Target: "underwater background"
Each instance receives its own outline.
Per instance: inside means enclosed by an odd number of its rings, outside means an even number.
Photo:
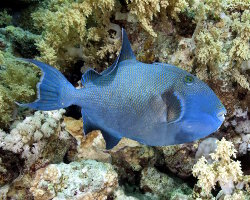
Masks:
[[[250,199],[250,82],[250,53],[249,49],[250,27],[250,0],[72,0],[0,0],[0,199],[15,199],[56,200],[67,199],[100,200],[104,199],[113,200],[177,200],[206,199],[235,200]],[[23,62],[18,58],[27,58],[36,59],[49,64],[60,70],[75,87],[81,88],[81,76],[90,66],[100,73],[114,62],[121,48],[121,28],[125,28],[137,59],[144,63],[162,62],[177,66],[197,76],[211,87],[227,109],[226,119],[218,131],[203,139],[191,143],[164,147],[152,147],[124,138],[110,151],[106,151],[106,144],[100,130],[93,131],[85,138],[82,133],[83,126],[80,108],[75,106],[53,111],[36,111],[16,106],[15,102],[30,102],[36,99],[36,86],[42,73],[32,64]]]

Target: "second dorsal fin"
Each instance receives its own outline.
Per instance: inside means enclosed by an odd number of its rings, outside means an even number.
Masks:
[[[82,76],[81,80],[82,84],[83,85],[88,82],[93,80],[102,75],[100,74],[96,71],[93,69],[89,68]]]

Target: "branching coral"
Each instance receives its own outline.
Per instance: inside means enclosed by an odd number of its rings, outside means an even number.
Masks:
[[[50,0],[48,4],[48,8],[42,8],[40,9],[32,15],[35,23],[35,26],[42,31],[42,39],[36,42],[41,54],[40,59],[60,69],[73,63],[78,59],[81,59],[87,63],[84,64],[96,67],[98,62],[95,60],[99,56],[95,54],[108,44],[111,52],[118,50],[118,46],[108,39],[110,37],[108,32],[109,28],[111,12],[115,5],[115,1],[113,0],[98,1],[88,0],[83,1],[81,0],[74,1],[74,0],[63,1],[57,0]],[[106,56],[109,51],[105,51]]]
[[[127,0],[128,8],[130,10],[130,14],[134,14],[143,28],[152,36],[156,37],[160,33],[157,29],[157,26],[153,27],[152,25],[153,20],[156,19],[166,25],[162,19],[163,16],[170,16],[176,23],[180,19],[188,20],[191,23],[196,23],[196,29],[194,30],[192,38],[184,38],[187,39],[191,39],[190,54],[185,55],[188,51],[180,51],[179,55],[183,54],[186,57],[190,58],[191,63],[187,63],[193,66],[196,71],[197,76],[202,79],[208,79],[208,77],[221,78],[222,74],[230,81],[236,81],[244,88],[250,90],[249,79],[248,75],[242,73],[243,63],[247,63],[250,58],[249,47],[250,27],[249,23],[250,19],[249,9],[250,5],[249,1],[242,1],[236,0],[232,1],[226,0],[186,1],[156,0],[158,1],[145,0],[141,1],[133,0]],[[176,53],[175,53],[169,62],[173,62],[190,71],[190,67],[182,66],[188,64],[177,64]],[[181,28],[186,30],[185,24]],[[183,61],[189,61],[187,59]],[[175,40],[179,38],[174,38]]]
[[[193,167],[193,175],[198,178],[197,186],[201,188],[202,192],[199,194],[203,197],[209,197],[211,191],[215,186],[217,182],[218,182],[224,194],[228,196],[234,194],[239,194],[237,187],[239,188],[239,185],[244,185],[244,178],[243,173],[241,169],[241,165],[239,161],[235,161],[230,158],[232,157],[236,158],[236,151],[232,143],[222,138],[222,140],[217,142],[217,148],[215,152],[210,154],[213,161],[210,165],[204,157],[200,158],[197,163]],[[243,198],[243,193],[242,196]]]
[[[46,139],[51,137],[50,136],[55,133],[55,132],[58,127],[59,122],[62,117],[62,115],[65,111],[62,109],[58,111],[52,111],[42,112],[38,111],[32,116],[28,117],[22,122],[17,124],[15,128],[11,130],[9,134],[2,131],[0,133],[0,146],[3,150],[7,150],[17,154],[21,154],[21,157],[25,159],[26,165],[28,167],[35,162],[40,155],[43,149],[46,144]],[[68,133],[61,132],[62,136],[63,135]]]
[[[151,21],[153,21],[153,18],[157,16],[160,12],[167,13],[172,17],[177,19],[177,13],[179,13],[188,7],[188,2],[185,0],[134,0],[126,0],[129,9],[132,14],[136,15],[137,18],[141,25],[151,36],[155,37],[157,36],[156,32],[152,29]]]
[[[220,65],[226,61],[227,57],[225,53],[223,51],[223,43],[221,40],[221,30],[215,27],[212,27],[212,23],[209,28],[210,29],[204,29],[197,35],[196,40],[196,57],[199,62],[203,65],[207,65],[209,66],[215,71],[221,68]]]

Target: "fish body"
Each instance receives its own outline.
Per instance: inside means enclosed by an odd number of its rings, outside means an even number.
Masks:
[[[41,62],[33,60],[28,60],[36,65],[43,71],[43,75],[38,85],[38,98],[35,102],[21,105],[40,110],[51,110],[66,107],[73,104],[81,107],[85,134],[94,129],[101,129],[107,144],[107,148],[111,148],[117,144],[122,137],[126,137],[151,146],[162,146],[178,144],[189,142],[202,138],[216,131],[222,124],[226,110],[214,92],[210,89],[208,85],[191,74],[177,67],[168,64],[160,63],[147,64],[137,61],[133,53],[125,31],[123,29],[123,42],[120,54],[113,65],[101,73],[95,71],[91,68],[83,75],[82,79],[83,89],[75,89],[58,70]]]

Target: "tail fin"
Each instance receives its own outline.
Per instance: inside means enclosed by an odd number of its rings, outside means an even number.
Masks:
[[[70,106],[73,102],[73,98],[71,94],[73,93],[75,89],[72,84],[68,82],[61,72],[54,68],[46,64],[39,61],[28,59],[23,59],[23,60],[34,64],[39,67],[42,71],[42,78],[41,76],[40,81],[37,85],[37,100],[31,103],[24,103],[26,104],[17,103],[19,106],[33,108],[31,109],[44,110],[54,110]]]

